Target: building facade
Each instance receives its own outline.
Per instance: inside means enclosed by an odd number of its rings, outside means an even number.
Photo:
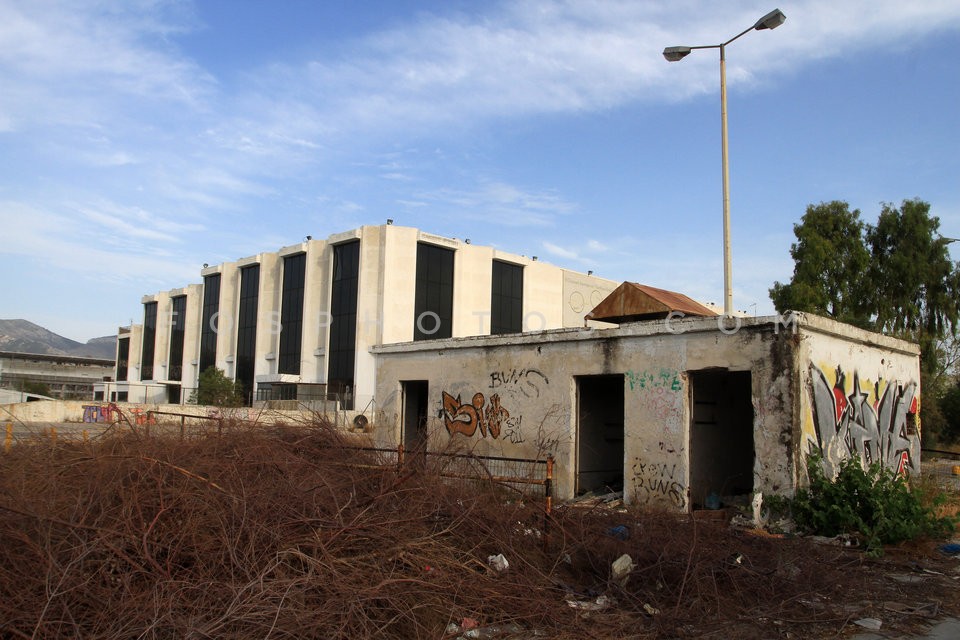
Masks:
[[[267,253],[206,267],[201,271],[202,283],[143,297],[143,324],[122,328],[118,337],[116,382],[106,397],[134,402],[187,402],[202,372],[213,365],[242,385],[248,405],[259,401],[300,403],[332,399],[342,407],[361,410],[374,404],[376,361],[370,349],[380,344],[482,335],[495,335],[584,326],[584,316],[617,286],[616,282],[543,263],[535,257],[520,256],[411,228],[389,224],[363,227],[318,240],[311,239]]]
[[[623,490],[627,502],[659,508],[689,510],[709,504],[711,495],[728,504],[750,504],[755,494],[790,494],[806,482],[806,461],[811,454],[821,454],[828,474],[849,456],[882,463],[896,472],[920,472],[919,353],[915,345],[808,314],[761,318],[692,317],[669,310],[656,319],[626,322],[610,329],[570,328],[535,335],[488,336],[376,347],[378,413],[374,416],[372,436],[380,446],[433,451],[461,450],[508,459],[555,459],[554,490],[560,500],[591,491]]]
[[[23,384],[31,382],[44,384],[50,391],[50,396],[57,399],[83,399],[88,400],[94,398],[94,387],[112,379],[114,375],[114,363],[107,359],[43,354],[30,354],[10,352],[0,352],[0,388],[16,391],[21,389]]]

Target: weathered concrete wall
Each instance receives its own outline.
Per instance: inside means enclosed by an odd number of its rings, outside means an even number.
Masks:
[[[38,401],[0,405],[0,422],[31,423],[110,422],[120,418],[108,408],[112,404],[85,401]],[[219,415],[227,419],[257,422],[263,424],[273,424],[277,422],[292,424],[310,423],[315,417],[314,412],[248,408],[244,407],[219,409],[208,406],[129,403],[113,403],[128,420],[136,422],[138,417],[145,416],[147,411],[155,411],[196,415],[198,420],[187,419],[187,424],[204,423],[210,415]],[[330,418],[343,425],[350,426],[357,412],[341,412]],[[180,416],[157,414],[154,419],[156,424],[180,424]],[[98,412],[92,412],[89,407],[104,408]]]
[[[798,363],[802,388],[799,419],[801,426],[798,479],[806,476],[805,461],[808,454],[816,452],[823,455],[826,473],[836,473],[841,460],[857,455],[867,464],[878,461],[894,471],[912,473],[920,472],[920,440],[919,425],[920,373],[917,347],[913,344],[841,325],[816,317],[806,317],[801,332],[802,339]]]
[[[429,433],[431,449],[464,448],[480,454],[527,458],[552,454],[556,460],[556,495],[566,499],[574,494],[577,468],[577,386],[579,376],[622,375],[624,459],[613,462],[624,470],[625,497],[629,502],[683,510],[704,496],[691,496],[689,452],[692,393],[689,372],[712,369],[749,372],[755,457],[753,487],[760,492],[793,490],[794,340],[788,332],[775,333],[776,326],[767,319],[745,321],[739,330],[720,331],[716,319],[692,319],[632,324],[609,330],[562,330],[530,335],[459,339],[378,347],[378,408],[374,438],[388,447],[401,441],[403,381],[425,380],[429,385]]]

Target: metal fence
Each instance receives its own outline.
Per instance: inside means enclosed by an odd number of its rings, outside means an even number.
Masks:
[[[948,451],[931,449],[922,449],[923,462],[921,467],[922,475],[934,479],[938,486],[947,491],[960,491],[960,453]]]

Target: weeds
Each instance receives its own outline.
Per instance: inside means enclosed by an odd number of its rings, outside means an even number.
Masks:
[[[800,489],[791,504],[794,519],[801,529],[817,534],[832,537],[843,533],[860,535],[868,552],[875,555],[882,554],[884,545],[897,543],[922,537],[942,538],[952,534],[957,518],[938,515],[937,510],[946,498],[941,492],[934,494],[911,488],[907,481],[879,463],[874,463],[865,470],[859,458],[849,458],[843,461],[836,479],[826,478],[821,459],[812,455],[808,460],[809,487]]]

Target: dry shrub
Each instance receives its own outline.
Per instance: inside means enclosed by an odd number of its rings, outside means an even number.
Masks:
[[[834,625],[852,617],[837,604],[844,589],[867,587],[878,598],[867,559],[846,549],[813,547],[799,540],[774,540],[683,517],[569,507],[559,509],[550,524],[549,544],[545,544],[542,504],[494,484],[443,480],[434,469],[413,464],[401,470],[375,453],[353,450],[344,435],[320,423],[293,427],[232,425],[222,434],[183,440],[169,436],[116,435],[92,443],[39,441],[17,445],[0,462],[0,629],[6,637],[189,638],[443,638],[450,623],[472,618],[492,634],[492,625],[508,623],[547,638],[694,636],[706,626],[726,637],[770,636],[770,619],[802,624],[808,632],[818,623]],[[610,564],[624,552],[637,564],[625,585],[610,581]],[[604,610],[588,612],[568,606],[567,601],[595,602],[602,594],[616,602]],[[487,567],[487,556],[503,553],[512,566],[501,574]],[[617,524],[630,527],[626,540],[607,534]]]

